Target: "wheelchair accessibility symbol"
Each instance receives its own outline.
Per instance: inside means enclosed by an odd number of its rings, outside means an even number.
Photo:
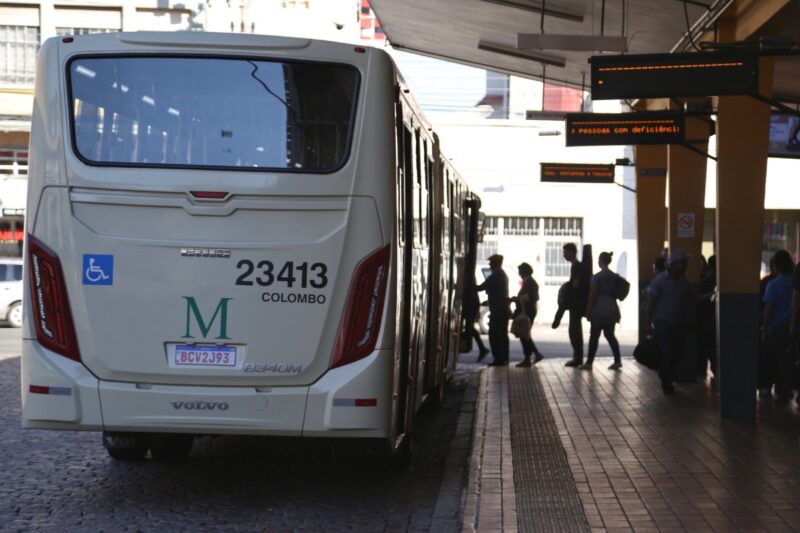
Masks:
[[[113,285],[113,255],[105,255],[83,254],[83,285]]]

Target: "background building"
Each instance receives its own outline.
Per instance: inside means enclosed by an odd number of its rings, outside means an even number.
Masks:
[[[620,111],[619,103],[592,104],[585,92],[393,50],[367,0],[197,0],[188,2],[171,0],[6,0],[0,4],[0,255],[20,255],[23,233],[28,146],[36,56],[40,43],[51,36],[120,31],[207,31],[267,34],[324,39],[385,47],[394,57],[422,109],[439,133],[445,154],[482,198],[486,232],[481,249],[482,259],[494,253],[506,254],[511,271],[521,261],[531,262],[542,289],[539,320],[548,321],[555,310],[556,289],[569,275],[569,266],[560,255],[563,243],[592,244],[596,256],[601,251],[614,251],[614,268],[637,286],[635,235],[635,183],[633,167],[616,166],[616,185],[540,183],[541,162],[613,163],[618,159],[634,159],[628,147],[568,148],[564,145],[563,120],[526,120],[538,111]],[[800,248],[800,193],[798,160],[770,158],[768,171],[763,256],[766,263],[773,250],[786,247],[796,259]],[[709,159],[703,254],[713,254],[715,168]],[[636,298],[628,298],[623,307],[623,328],[637,327]]]

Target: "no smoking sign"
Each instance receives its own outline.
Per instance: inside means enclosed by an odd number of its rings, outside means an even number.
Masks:
[[[695,213],[678,213],[678,238],[695,238]]]

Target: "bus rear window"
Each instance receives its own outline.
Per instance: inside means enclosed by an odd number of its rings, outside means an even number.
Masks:
[[[73,146],[78,156],[88,164],[132,166],[258,169],[308,172],[331,172],[343,164],[349,151],[359,73],[352,67],[310,62],[284,62],[234,58],[168,57],[124,57],[76,58],[69,63],[69,83],[71,104]]]

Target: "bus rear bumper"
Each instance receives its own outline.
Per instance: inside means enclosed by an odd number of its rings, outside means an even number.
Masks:
[[[103,426],[97,378],[89,372],[84,365],[56,354],[43,348],[39,343],[28,339],[22,340],[21,374],[22,425],[26,428],[81,430],[102,430]]]
[[[93,376],[84,365],[52,353],[34,341],[27,340],[23,342],[22,383],[23,426],[29,428],[124,432],[161,432],[207,434],[242,434],[288,436],[379,438],[387,436],[391,397],[392,350],[378,350],[365,359],[329,371],[311,386],[285,387],[226,387],[144,384],[102,381]]]
[[[392,368],[394,355],[392,350],[376,350],[370,356],[344,366],[330,370],[310,387],[303,432],[307,436],[354,437],[365,438],[382,438],[388,436],[392,397]]]

